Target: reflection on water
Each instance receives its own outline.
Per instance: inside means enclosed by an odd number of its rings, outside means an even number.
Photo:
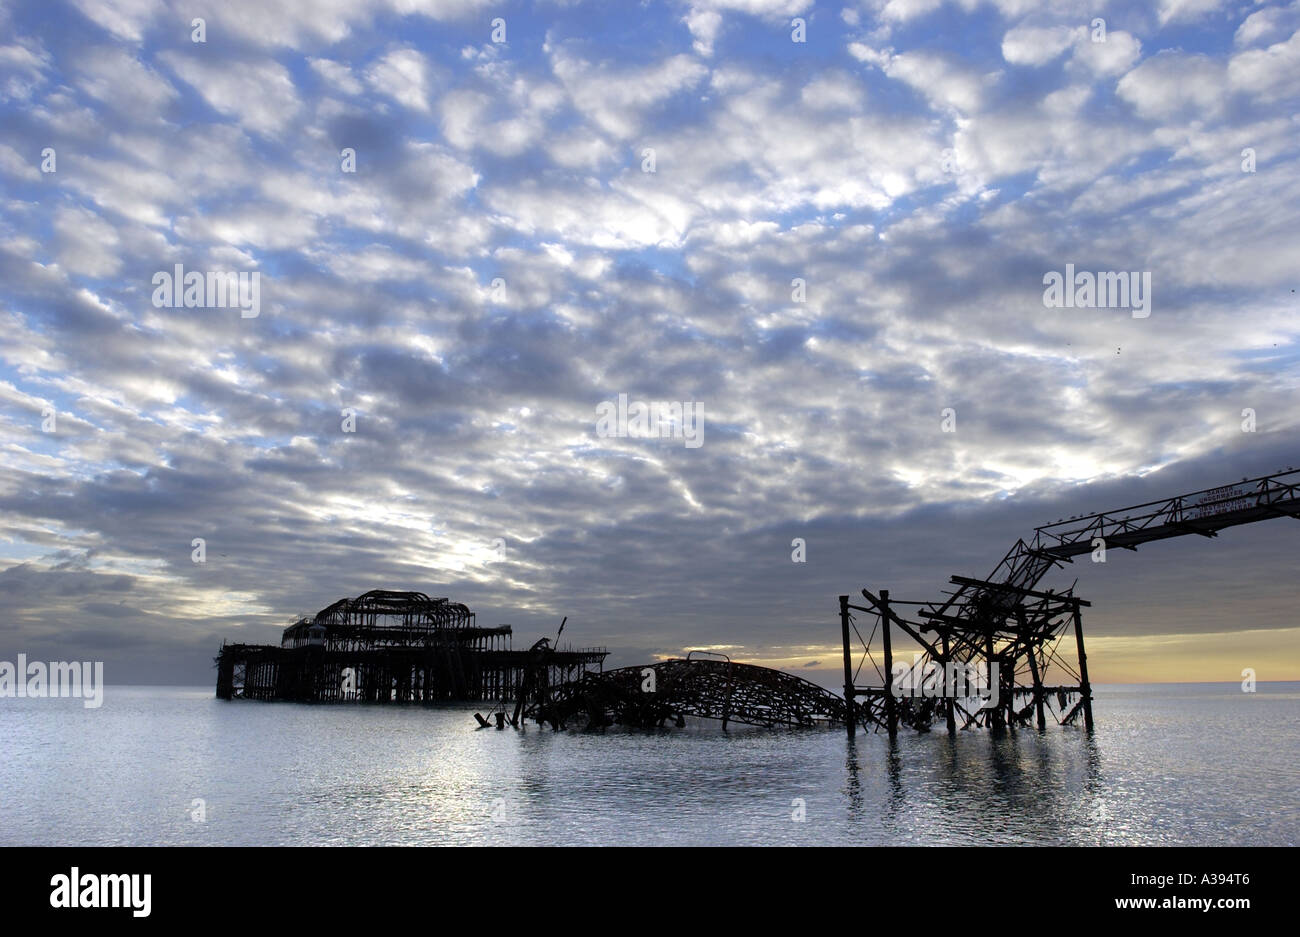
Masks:
[[[960,844],[1003,843],[1153,844],[1214,843],[1295,845],[1300,838],[1296,762],[1300,729],[1300,684],[1261,684],[1257,695],[1241,694],[1234,684],[1098,688],[1096,735],[1074,728],[991,733],[863,734],[732,729],[704,725],[647,732],[611,730],[602,734],[474,731],[471,710],[217,702],[206,689],[110,688],[101,710],[85,710],[77,700],[0,700],[0,843],[67,844]],[[204,822],[192,820],[196,799],[203,802]]]

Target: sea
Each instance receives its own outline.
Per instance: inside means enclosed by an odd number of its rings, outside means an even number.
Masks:
[[[577,731],[478,729],[472,704],[440,707],[217,701],[211,687],[107,687],[101,708],[88,710],[77,699],[0,699],[0,845],[984,845],[1296,845],[1300,838],[1300,683],[1271,683],[1246,694],[1238,684],[1095,685],[1096,731],[1056,726],[995,735],[984,731],[883,734],[842,729],[772,730],[699,722],[682,729]]]

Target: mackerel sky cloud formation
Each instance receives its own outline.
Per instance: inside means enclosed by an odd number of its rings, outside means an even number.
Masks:
[[[613,665],[710,646],[744,659],[834,675],[838,594],[870,585],[929,599],[952,572],[983,576],[1033,525],[1297,466],[1297,246],[1300,241],[1300,3],[903,0],[841,4],[724,0],[682,3],[191,0],[0,1],[0,614],[0,657],[105,659],[108,682],[207,682],[221,638],[268,642],[295,616],[372,588],[419,589],[468,603],[486,624],[508,622],[531,641],[568,616],[575,642],[610,645]],[[1224,533],[1216,543],[1166,543],[1055,574],[1093,601],[1094,680],[1235,679],[1245,665],[1265,679],[1300,678],[1300,628],[1288,599],[1299,527],[1281,520]],[[1044,305],[1044,275],[1074,268],[1150,275],[1149,312]],[[597,407],[618,398],[702,406],[704,441],[597,433]],[[183,270],[258,273],[259,307],[153,302],[155,273]],[[793,538],[806,540],[807,563],[790,562]]]

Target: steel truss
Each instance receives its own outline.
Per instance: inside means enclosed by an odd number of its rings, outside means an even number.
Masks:
[[[867,606],[850,604],[848,595],[839,596],[844,663],[844,682],[849,732],[859,723],[895,732],[899,723],[923,731],[941,716],[949,729],[977,727],[1001,728],[1033,724],[1043,729],[1049,713],[1060,724],[1072,724],[1082,715],[1087,730],[1093,730],[1092,700],[1080,611],[1091,604],[1074,595],[1073,589],[1037,591],[1038,582],[1050,571],[1080,555],[1113,548],[1135,550],[1144,543],[1191,534],[1213,539],[1224,528],[1280,517],[1300,518],[1300,471],[1290,468],[1281,472],[1112,511],[1074,517],[1038,527],[1028,541],[1020,538],[986,579],[951,576],[952,591],[939,602],[891,602],[888,589],[877,595],[862,589]],[[996,703],[983,705],[976,697],[955,697],[945,681],[938,695],[902,693],[890,641],[897,628],[923,648],[919,666],[980,671],[998,690]],[[1072,629],[1075,640],[1075,659],[1072,666],[1061,652],[1060,643]],[[859,685],[862,668],[870,659],[880,683]],[[869,615],[872,627],[865,639],[852,612]],[[853,633],[864,651],[855,669],[853,657]],[[896,606],[916,607],[913,619],[899,615]],[[1049,686],[1048,677],[1058,673],[1070,681]],[[873,648],[881,652],[882,662],[876,662]]]

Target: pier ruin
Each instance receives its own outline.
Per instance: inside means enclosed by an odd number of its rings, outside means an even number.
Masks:
[[[317,702],[426,703],[445,701],[504,701],[519,698],[526,679],[548,685],[573,681],[592,670],[600,670],[608,653],[604,647],[556,648],[545,637],[524,652],[511,649],[512,626],[479,627],[474,613],[465,605],[422,593],[373,590],[355,598],[343,598],[310,617],[301,619],[285,629],[280,645],[223,644],[216,659],[218,699],[289,700]]]
[[[660,660],[652,664],[620,668],[600,673],[587,673],[578,679],[555,686],[548,692],[539,692],[524,701],[525,717],[558,730],[577,723],[585,729],[619,725],[637,728],[685,727],[687,718],[717,721],[725,729],[730,724],[773,727],[808,728],[843,723],[847,716],[844,701],[835,694],[800,677],[774,669],[731,661],[727,656],[694,650],[685,657]]]
[[[951,576],[952,590],[936,601],[899,601],[886,590],[860,590],[866,605],[852,603],[848,594],[839,597],[847,729],[851,735],[859,724],[895,733],[900,724],[925,732],[941,718],[949,732],[970,727],[1003,728],[1033,725],[1044,729],[1049,717],[1065,726],[1081,720],[1089,731],[1094,723],[1081,611],[1091,604],[1074,595],[1074,588],[1038,590],[1039,581],[1050,571],[1088,553],[1103,562],[1107,548],[1134,551],[1142,544],[1191,534],[1213,539],[1225,528],[1281,517],[1300,518],[1300,470],[1288,470],[1112,511],[1076,516],[1038,527],[1029,540],[1018,540],[986,579]],[[964,695],[953,692],[947,676],[955,669],[984,676],[985,692]],[[898,662],[892,640],[901,633],[922,649],[917,661]],[[932,675],[928,693],[901,692],[900,680],[919,671]],[[863,671],[870,662],[878,682],[863,682]],[[861,628],[854,612],[865,615]]]
[[[280,645],[224,644],[216,660],[218,699],[396,702],[491,701],[497,729],[533,722],[553,727],[682,727],[688,718],[769,727],[844,725],[852,735],[860,725],[894,734],[901,725],[922,732],[941,722],[947,729],[1045,727],[1049,721],[1093,729],[1094,718],[1082,619],[1090,604],[1069,588],[1038,588],[1046,574],[1078,557],[1190,534],[1212,539],[1225,528],[1277,517],[1300,518],[1300,471],[1291,470],[1109,512],[1081,515],[1038,527],[1030,539],[1017,541],[987,578],[953,575],[944,598],[927,601],[898,600],[884,589],[838,597],[844,676],[844,697],[790,674],[697,651],[680,658],[605,671],[606,648],[559,648],[547,637],[514,651],[511,626],[480,627],[467,606],[416,592],[371,591],[354,599],[343,599],[285,629]],[[919,650],[910,663],[894,653],[898,635],[911,640]],[[494,723],[478,713],[480,728]]]

